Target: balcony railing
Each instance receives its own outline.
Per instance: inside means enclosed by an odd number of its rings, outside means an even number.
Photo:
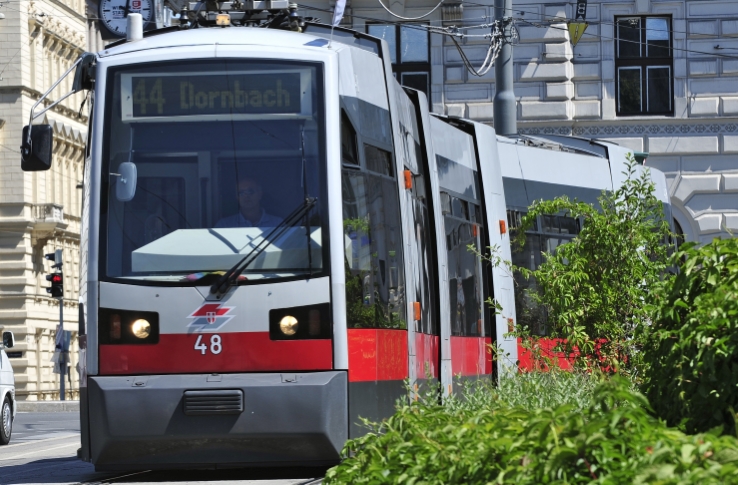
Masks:
[[[48,203],[44,204],[36,204],[33,208],[35,221],[39,223],[49,223],[62,224],[66,222],[64,219],[64,210],[63,206],[53,203]]]

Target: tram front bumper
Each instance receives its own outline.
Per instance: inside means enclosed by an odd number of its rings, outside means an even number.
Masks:
[[[323,466],[338,463],[341,449],[348,436],[347,374],[342,371],[307,373],[259,374],[116,376],[88,377],[90,440],[92,460],[98,470],[109,470],[251,466]],[[217,401],[218,393],[201,391],[229,391],[230,396],[242,393],[241,411]],[[194,396],[212,400],[202,408],[193,407],[190,398]]]

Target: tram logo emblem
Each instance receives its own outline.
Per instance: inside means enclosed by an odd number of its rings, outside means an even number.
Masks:
[[[213,332],[220,329],[235,316],[229,313],[235,307],[224,307],[217,303],[206,303],[194,311],[188,318],[193,319],[187,326],[193,333],[202,333]]]

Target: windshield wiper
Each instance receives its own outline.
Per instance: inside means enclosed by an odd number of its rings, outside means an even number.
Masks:
[[[275,227],[249,252],[211,286],[210,292],[217,296],[222,296],[237,282],[239,277],[248,266],[270,245],[279,238],[313,208],[317,202],[317,197],[306,197],[302,203],[290,214]]]

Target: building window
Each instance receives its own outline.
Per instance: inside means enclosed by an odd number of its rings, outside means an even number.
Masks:
[[[616,67],[617,112],[618,116],[639,115],[673,115],[673,62],[671,28],[671,17],[660,17],[641,16],[637,17],[621,17],[616,19],[617,33],[615,68]]]
[[[401,85],[421,91],[428,95],[430,91],[430,49],[429,34],[426,29],[417,24],[394,25],[382,24],[367,24],[367,34],[386,40],[389,45],[391,60],[395,77]]]

